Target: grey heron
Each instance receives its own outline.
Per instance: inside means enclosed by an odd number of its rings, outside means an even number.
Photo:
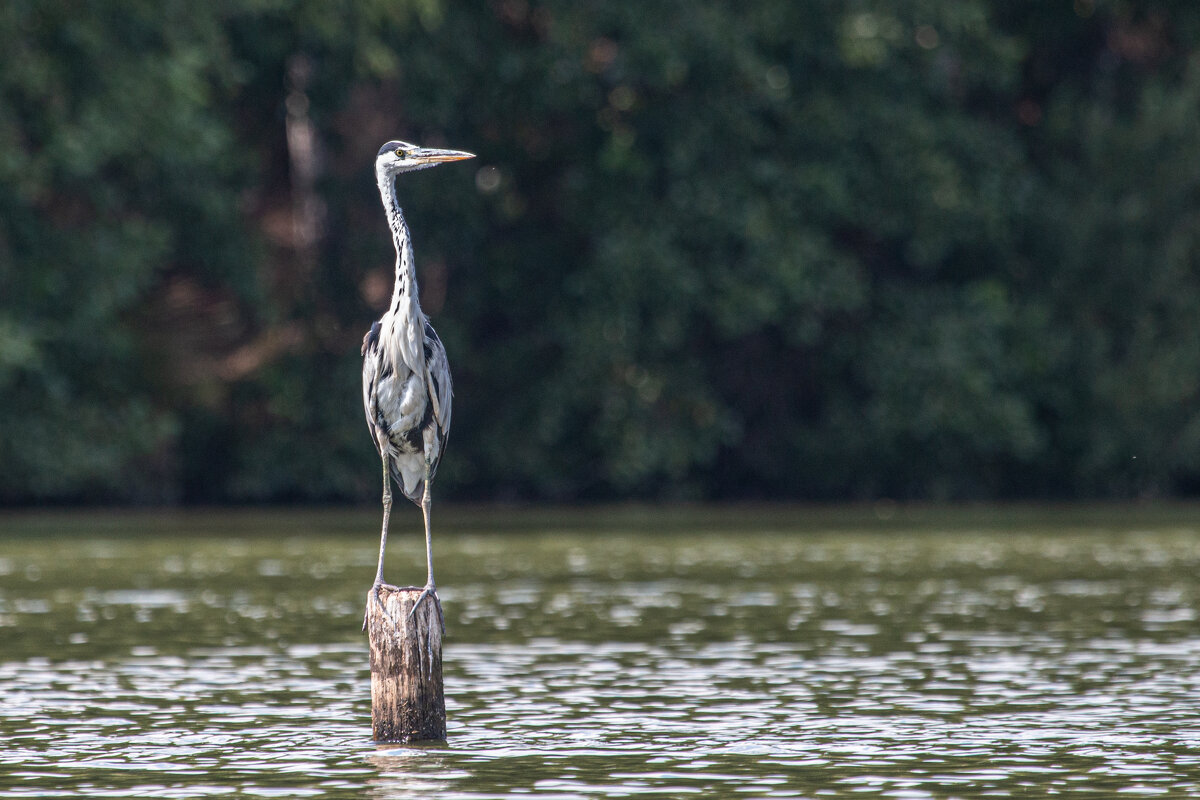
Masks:
[[[430,519],[430,487],[445,446],[451,423],[452,384],[445,348],[420,306],[410,233],[397,199],[395,182],[397,175],[473,157],[470,152],[425,148],[395,139],[381,146],[375,161],[375,175],[396,251],[395,280],[390,307],[363,338],[363,402],[367,422],[382,462],[383,516],[378,566],[371,592],[379,600],[392,499],[392,480],[403,494],[423,509],[427,563],[427,581],[412,610],[436,591],[433,572]]]

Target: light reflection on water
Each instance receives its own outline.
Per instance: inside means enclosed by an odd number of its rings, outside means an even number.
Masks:
[[[210,537],[205,517],[161,529],[148,520],[91,536],[84,520],[65,533],[50,522],[0,525],[0,797],[360,797],[393,798],[825,797],[1200,796],[1200,642],[1196,628],[1200,537],[1188,526],[1004,527],[985,532],[907,527],[779,531],[778,524],[695,531],[488,533],[487,526],[445,524],[435,544],[448,631],[444,652],[450,741],[443,747],[405,748],[371,744],[365,642],[358,628],[375,553],[372,534],[347,535],[351,524],[256,517],[242,527],[224,517]],[[421,576],[420,540],[397,537],[388,577]]]

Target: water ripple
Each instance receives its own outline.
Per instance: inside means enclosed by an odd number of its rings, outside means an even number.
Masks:
[[[826,536],[578,537],[449,537],[441,542],[448,632],[444,653],[450,741],[444,747],[404,748],[371,744],[365,643],[356,630],[372,558],[369,541],[349,547],[337,537],[192,541],[138,538],[61,543],[17,541],[0,566],[0,798],[71,797],[678,798],[950,797],[1200,795],[1200,633],[1194,629],[1200,594],[1190,577],[1200,565],[1200,547],[1191,531],[1106,535],[881,535],[844,532]]]

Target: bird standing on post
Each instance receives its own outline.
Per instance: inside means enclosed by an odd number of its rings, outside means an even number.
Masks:
[[[470,152],[424,148],[401,141],[390,141],[380,148],[375,163],[375,174],[396,251],[395,284],[390,307],[363,338],[363,400],[366,419],[382,462],[383,494],[383,520],[377,573],[371,592],[379,601],[392,498],[391,483],[393,479],[403,494],[423,509],[427,557],[427,582],[413,609],[435,592],[432,559],[430,519],[430,489],[450,428],[452,391],[451,378],[445,349],[420,306],[410,234],[397,199],[395,181],[397,174],[433,167],[441,163],[474,157]]]

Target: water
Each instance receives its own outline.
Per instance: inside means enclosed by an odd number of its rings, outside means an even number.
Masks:
[[[435,547],[448,634],[443,651],[450,737],[445,747],[404,748],[371,743],[362,603],[375,566],[374,514],[315,513],[176,516],[8,516],[0,525],[0,798],[48,797],[589,798],[898,798],[1200,796],[1199,535],[1188,508],[1147,517],[1133,512],[918,514],[880,522],[869,512],[605,512],[439,515]],[[387,576],[420,583],[423,558],[416,513],[399,517]]]

